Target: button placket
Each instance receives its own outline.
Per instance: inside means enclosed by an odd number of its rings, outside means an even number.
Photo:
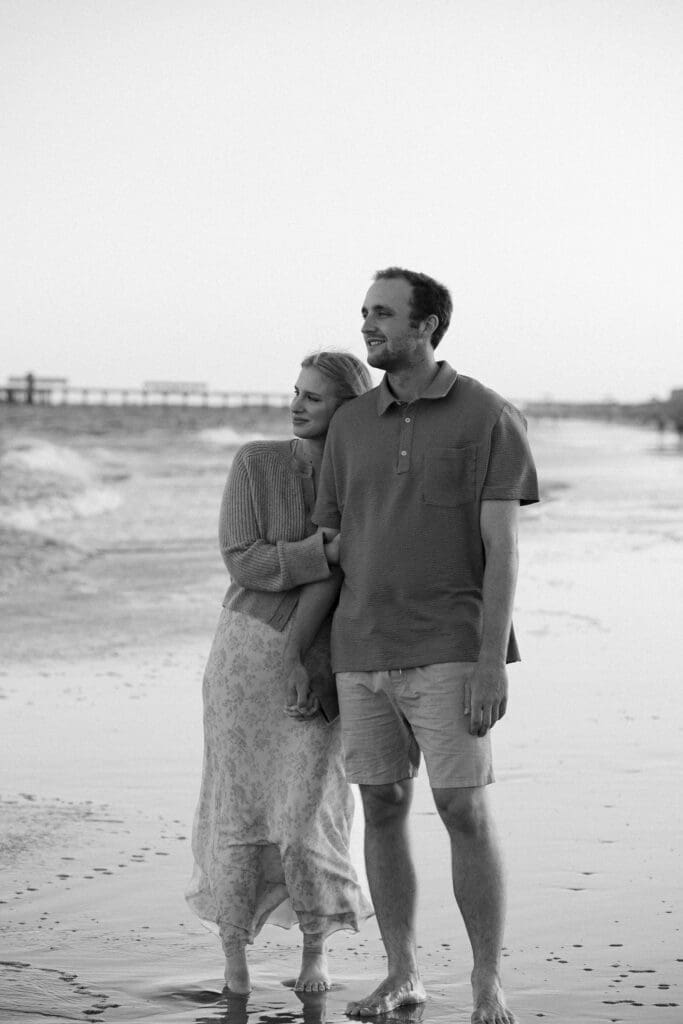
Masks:
[[[399,439],[397,463],[397,473],[404,473],[410,471],[410,463],[412,447],[414,420],[414,410],[410,407],[404,407],[400,409],[401,422],[399,435]]]

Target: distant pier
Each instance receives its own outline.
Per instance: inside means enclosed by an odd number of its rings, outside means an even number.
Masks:
[[[560,402],[550,399],[543,401],[530,401],[523,404],[523,410],[526,416],[550,418],[594,419],[612,422],[633,423],[652,426],[659,430],[672,428],[683,438],[683,389],[678,388],[671,391],[668,399],[653,399],[647,402],[637,403],[620,403],[615,401],[595,402]]]
[[[170,405],[184,407],[239,408],[250,407],[283,408],[288,406],[291,399],[289,394],[243,390],[213,390],[204,382],[162,381],[146,381],[138,388],[72,386],[65,378],[39,376],[31,373],[9,377],[6,384],[0,387],[0,403],[27,405],[78,405],[99,406],[106,405],[123,406]]]

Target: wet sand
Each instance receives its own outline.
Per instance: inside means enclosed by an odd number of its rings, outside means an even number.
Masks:
[[[1,944],[0,1019],[9,1021],[82,1020],[163,1022],[341,1020],[346,1002],[373,987],[383,970],[382,946],[373,920],[357,936],[340,933],[331,939],[330,964],[335,986],[326,998],[304,1005],[290,987],[297,972],[298,935],[266,926],[251,953],[255,989],[247,1004],[222,999],[222,964],[218,942],[187,910],[182,896],[191,868],[189,837],[201,763],[201,676],[226,580],[213,545],[214,508],[208,508],[206,541],[169,534],[156,544],[103,544],[65,572],[25,575],[0,597],[0,640],[5,654],[0,672]],[[511,668],[511,710],[493,734],[498,783],[490,789],[509,865],[510,903],[504,966],[506,991],[521,1021],[679,1023],[683,1019],[681,911],[681,753],[683,724],[676,612],[680,607],[683,549],[674,521],[683,485],[680,457],[650,450],[648,438],[631,428],[640,453],[623,461],[644,483],[638,511],[620,516],[584,500],[597,481],[633,496],[627,473],[619,468],[603,426],[602,445],[587,470],[579,446],[567,457],[564,436],[539,441],[537,455],[551,500],[524,518],[516,623],[525,662]],[[423,777],[419,784],[411,823],[420,883],[420,946],[428,1002],[421,1020],[468,1022],[470,951],[451,899],[447,844]],[[99,518],[133,516],[143,493],[132,475],[123,507]],[[362,839],[359,819],[353,844],[358,858]],[[650,465],[658,485],[648,502]],[[161,500],[162,473],[150,500]],[[170,475],[174,489],[183,490],[183,477]]]

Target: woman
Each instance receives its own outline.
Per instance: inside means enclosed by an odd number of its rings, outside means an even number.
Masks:
[[[303,360],[291,406],[294,440],[249,442],[235,454],[220,511],[220,547],[232,578],[204,676],[204,763],[200,796],[193,831],[194,873],[186,899],[201,919],[217,924],[226,959],[225,980],[231,992],[249,992],[250,981],[245,949],[277,907],[274,923],[292,924],[292,909],[303,933],[302,967],[295,988],[300,991],[323,991],[329,987],[325,949],[326,936],[341,928],[357,931],[360,920],[372,912],[359,887],[347,850],[354,802],[344,776],[338,723],[328,724],[302,681],[285,680],[284,661],[288,637],[297,629],[297,651],[303,636],[316,634],[308,657],[319,665],[329,654],[329,620],[317,631],[319,617],[307,611],[320,593],[321,607],[330,607],[330,592],[339,589],[337,543],[310,522],[326,433],[337,406],[372,386],[367,368],[349,353],[322,352]],[[299,616],[293,616],[302,592],[307,596]],[[291,906],[289,920],[283,921],[283,902]]]

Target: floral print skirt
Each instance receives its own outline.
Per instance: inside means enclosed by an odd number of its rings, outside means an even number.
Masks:
[[[204,759],[200,795],[193,828],[194,873],[186,895],[190,906],[205,923],[217,925],[226,951],[238,940],[251,942],[267,919],[287,927],[298,920],[302,932],[328,934],[340,929],[358,930],[359,922],[373,913],[359,886],[348,852],[354,801],[344,775],[339,722],[330,725],[320,716],[300,722],[285,715],[282,662],[287,630],[279,632],[249,616],[223,609],[204,676]]]

